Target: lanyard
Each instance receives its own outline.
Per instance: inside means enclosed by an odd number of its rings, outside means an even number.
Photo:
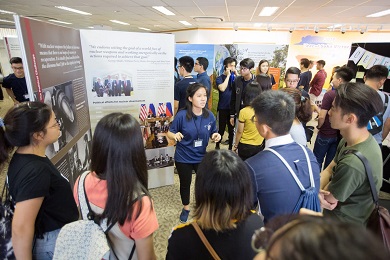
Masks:
[[[197,131],[198,141],[199,139],[199,135],[200,137],[198,126],[197,126],[195,121],[197,120],[197,117],[193,117],[193,120],[195,127]],[[200,124],[199,124],[201,128],[202,122],[202,114],[200,117]]]

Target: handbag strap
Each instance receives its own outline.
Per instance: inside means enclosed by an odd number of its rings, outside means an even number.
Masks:
[[[305,189],[304,187],[297,176],[288,163],[283,157],[282,155],[273,149],[271,148],[266,148],[263,150],[267,150],[271,152],[277,156],[283,163],[287,168],[291,174],[297,184],[301,190],[302,191],[306,190]],[[306,158],[309,172],[309,175],[311,187],[315,187],[315,184],[312,169],[311,163],[307,152],[305,148],[302,145],[298,144],[303,150]]]
[[[198,235],[209,252],[212,256],[214,260],[219,260],[221,259],[211,245],[208,241],[204,234],[197,223],[195,222],[197,221],[194,221],[191,223]]]
[[[379,200],[377,191],[373,178],[371,165],[370,164],[366,157],[358,151],[356,150],[354,150],[350,149],[352,150],[347,150],[343,152],[344,155],[349,154],[353,154],[357,156],[362,162],[365,168],[365,170],[369,183],[372,196],[374,202],[376,206],[380,205],[378,203]]]

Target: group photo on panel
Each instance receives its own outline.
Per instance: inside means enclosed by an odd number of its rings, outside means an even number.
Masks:
[[[326,58],[314,60],[304,57],[297,60],[295,66],[279,68],[282,73],[278,79],[272,73],[272,62],[263,58],[257,62],[249,56],[238,61],[237,56],[224,57],[221,71],[208,75],[207,69],[214,66],[214,61],[201,56],[195,58],[185,55],[174,58],[173,115],[167,122],[166,136],[175,146],[174,155],[166,159],[174,162],[179,187],[175,195],[180,203],[180,211],[174,216],[178,225],[173,227],[167,241],[165,259],[390,259],[390,217],[388,212],[390,191],[384,183],[389,183],[388,164],[390,121],[389,94],[382,89],[389,76],[389,68],[379,64],[365,68],[363,77],[357,80],[355,67],[340,63],[328,77]],[[51,105],[29,99],[22,59],[14,56],[9,62],[14,73],[3,77],[1,85],[13,104],[0,120],[0,165],[7,165],[4,187],[0,230],[2,234],[1,259],[93,259],[152,259],[156,259],[154,235],[165,220],[158,218],[157,206],[148,188],[148,162],[145,152],[145,137],[138,119],[123,111],[110,113],[99,119],[90,140],[88,169],[76,176],[72,188],[67,179],[47,156],[46,150],[61,138],[61,123]],[[93,78],[92,91],[96,97],[133,96],[134,80],[129,73],[99,74]],[[87,243],[82,228],[98,237],[91,243]]]

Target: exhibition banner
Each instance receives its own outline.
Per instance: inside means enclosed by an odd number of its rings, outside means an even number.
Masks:
[[[86,92],[89,102],[91,126],[93,130],[98,121],[104,116],[113,112],[119,112],[128,113],[139,119],[145,143],[146,155],[148,161],[149,179],[149,188],[173,184],[174,141],[168,139],[167,134],[172,117],[174,82],[174,35],[160,34],[87,30],[81,30],[80,34],[84,60],[86,80]]]
[[[9,59],[13,57],[21,57],[21,52],[18,38],[16,37],[10,37],[6,36],[5,38],[4,36],[4,42],[7,50],[8,56]]]
[[[27,83],[30,89],[30,100],[37,100],[45,103],[52,108],[60,125],[60,138],[46,149],[46,155],[69,181],[72,185],[82,171],[89,169],[89,154],[91,139],[89,112],[85,85],[84,68],[79,31],[26,18],[15,16],[15,20],[21,47]]]

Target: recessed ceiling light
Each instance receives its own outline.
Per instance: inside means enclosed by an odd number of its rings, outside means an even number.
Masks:
[[[48,21],[62,24],[73,24],[71,23],[58,20],[50,19]]]
[[[368,17],[379,17],[383,16],[388,15],[390,14],[390,9],[388,9],[386,10],[372,14],[365,16]]]
[[[84,15],[93,15],[90,13],[79,10],[63,6],[55,6],[56,8],[72,12]]]
[[[5,22],[12,23],[16,23],[13,21],[6,20],[4,19],[0,19],[0,22]]]
[[[0,13],[5,14],[16,14],[13,12],[0,9]]]
[[[117,23],[123,25],[131,25],[128,23],[116,20],[108,20],[114,23]]]
[[[138,27],[138,29],[144,30],[147,31],[151,31],[151,29],[146,28],[142,27]]]
[[[174,13],[162,6],[152,6],[154,9],[166,15],[175,15]]]
[[[186,21],[178,21],[184,25],[189,26],[193,25],[192,24]]]
[[[329,29],[342,27],[341,26],[343,25],[341,24],[335,24],[331,26],[326,27]]]
[[[270,16],[274,14],[279,8],[280,7],[264,7],[259,14],[259,16]]]

